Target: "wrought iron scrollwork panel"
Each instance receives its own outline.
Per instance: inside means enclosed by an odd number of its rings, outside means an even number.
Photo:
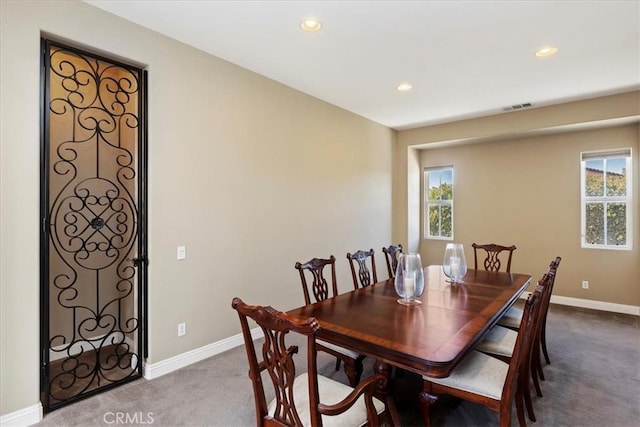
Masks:
[[[141,76],[139,71],[51,44],[49,48],[47,98],[49,168],[48,172],[49,298],[49,350],[50,358],[48,391],[52,402],[70,400],[95,389],[140,374],[138,333],[141,326],[136,299],[138,295],[136,269],[132,261],[137,255],[139,216],[137,203],[138,177],[137,167],[140,129],[140,96]]]

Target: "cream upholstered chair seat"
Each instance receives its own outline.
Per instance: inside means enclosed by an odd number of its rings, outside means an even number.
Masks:
[[[476,350],[487,353],[508,358],[512,357],[513,351],[517,338],[518,333],[511,329],[497,325],[496,325],[486,334],[481,342],[476,346]]]
[[[330,416],[322,415],[322,422],[324,427],[339,426],[359,426],[366,425],[367,421],[367,414],[364,400],[364,396],[360,396],[354,405],[347,411],[341,414],[334,416]],[[354,389],[346,385],[318,374],[317,378],[320,401],[324,404],[329,405],[340,402],[348,396]],[[308,376],[306,372],[296,377],[293,387],[293,391],[294,399],[299,416],[304,426],[310,426],[310,410]],[[385,409],[385,404],[378,399],[374,397],[372,401],[379,416]],[[269,405],[269,414],[273,414],[276,406],[275,398]]]
[[[523,312],[521,308],[513,306],[513,307],[509,308],[498,322],[498,326],[499,325],[512,329],[518,329],[522,318]]]
[[[316,342],[317,344],[335,351],[346,356],[351,358],[356,359],[360,357],[359,353],[349,349],[336,345],[320,339],[317,339]]]
[[[497,400],[500,400],[505,383],[509,366],[510,365],[498,359],[476,351],[473,351],[460,362],[448,377],[442,378],[422,377],[427,381],[484,396]]]

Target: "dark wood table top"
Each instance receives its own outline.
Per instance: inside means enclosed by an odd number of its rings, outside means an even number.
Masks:
[[[347,347],[365,355],[377,358],[380,363],[386,363],[424,375],[439,377],[447,377],[455,365],[498,320],[528,286],[532,276],[521,274],[469,270],[463,279],[463,284],[452,285],[446,281],[440,265],[425,267],[425,290],[421,298],[422,304],[415,306],[405,306],[398,303],[392,279],[384,281],[325,300],[289,311],[293,316],[315,317],[321,325],[318,337],[333,343]]]

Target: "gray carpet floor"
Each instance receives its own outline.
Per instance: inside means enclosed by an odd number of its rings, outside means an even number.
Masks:
[[[528,424],[534,426],[590,426],[635,427],[640,426],[640,317],[555,305],[551,305],[548,313],[547,338],[551,364],[543,366],[546,379],[542,384],[543,398],[534,397],[534,407],[538,422]],[[252,389],[247,374],[246,354],[243,347],[239,347],[153,380],[141,379],[46,414],[39,426],[150,425],[167,426],[255,426],[255,419]],[[478,426],[497,425],[497,415],[476,404],[444,398],[435,405],[432,419],[434,426]],[[392,387],[403,425],[409,426],[420,425],[420,414],[416,399],[421,380],[413,374],[401,372],[394,376]],[[323,374],[346,383],[344,372],[334,370],[335,359],[320,353],[317,364]],[[364,376],[372,372],[372,362],[366,358]],[[512,425],[518,425],[514,408]]]

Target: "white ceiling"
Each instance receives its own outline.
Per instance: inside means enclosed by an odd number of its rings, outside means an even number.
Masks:
[[[502,113],[505,107],[530,102],[534,107],[631,90],[640,88],[640,1],[580,1],[576,0],[556,1],[407,1],[326,1],[84,0],[91,4],[330,103],[395,129],[404,129],[459,119]],[[300,20],[312,17],[321,21],[324,29],[315,33],[305,33],[299,29]],[[533,52],[544,45],[556,45],[560,50],[555,56],[539,59]],[[414,88],[407,93],[395,90],[401,82],[410,82]]]

